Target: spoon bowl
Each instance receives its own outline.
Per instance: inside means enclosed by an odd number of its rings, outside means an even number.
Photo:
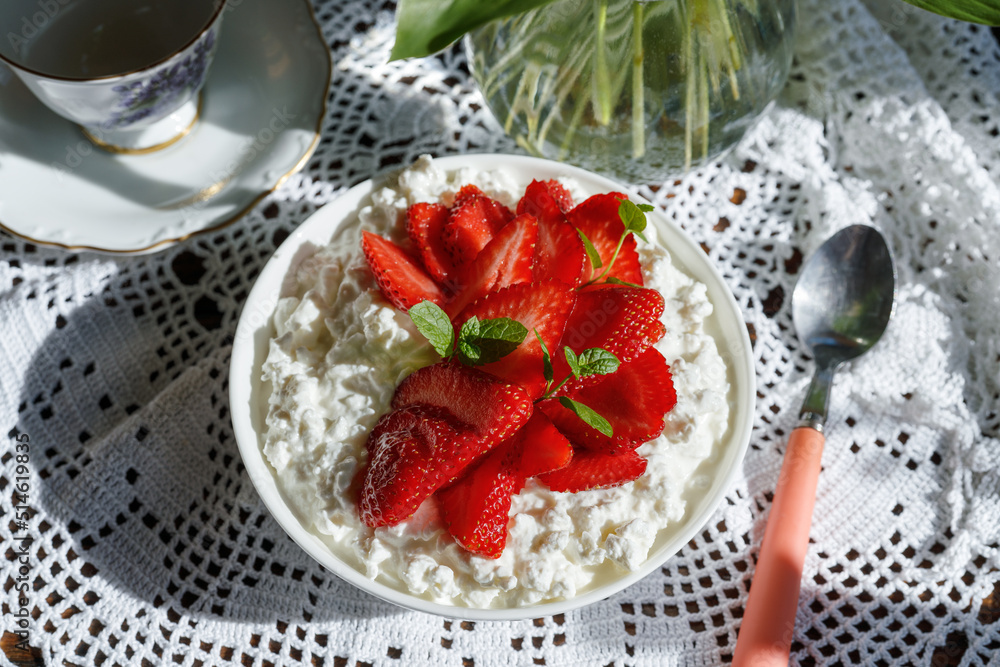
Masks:
[[[867,351],[880,339],[894,311],[895,272],[888,246],[878,230],[858,224],[841,230],[824,243],[806,262],[792,295],[793,319],[799,336],[814,357],[815,371],[799,415],[799,423],[789,438],[733,659],[734,667],[788,667],[803,566],[805,558],[825,438],[824,428],[834,374],[841,365]]]
[[[792,300],[793,321],[800,338],[813,355],[817,371],[805,399],[801,417],[813,427],[821,429],[826,417],[833,374],[843,363],[859,356],[871,348],[880,338],[889,322],[894,308],[895,272],[889,249],[882,235],[874,227],[855,225],[843,229],[826,241],[807,261],[793,291]]]

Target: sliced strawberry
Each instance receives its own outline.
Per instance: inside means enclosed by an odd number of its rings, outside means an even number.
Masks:
[[[614,434],[610,438],[590,426],[556,400],[550,399],[539,404],[539,408],[574,445],[590,450],[613,454],[636,448],[641,444],[658,436],[664,428],[664,416],[676,405],[676,396],[670,371],[665,359],[655,348],[651,347],[631,361],[623,364],[612,374],[596,377],[594,383],[577,388],[569,393],[568,397],[593,409],[610,423]]]
[[[442,519],[449,532],[463,548],[475,554],[494,559],[500,557],[506,544],[509,515],[513,495],[520,491],[526,479],[518,471],[517,447],[515,441],[510,440],[497,447],[475,464],[453,484],[439,491],[437,495]]]
[[[665,329],[660,321],[665,305],[662,295],[654,289],[602,284],[580,289],[577,294],[577,302],[567,323],[561,344],[569,347],[578,354],[586,349],[598,347],[610,351],[623,363],[632,359],[663,336]],[[569,373],[569,368],[563,352],[553,352],[555,376],[559,381]],[[592,381],[585,380],[568,383],[562,393]]]
[[[422,267],[420,263],[395,244],[375,234],[365,231],[362,240],[362,248],[368,264],[383,295],[396,307],[405,312],[414,305],[424,300],[429,300],[442,306],[445,302],[446,298],[444,293],[434,280]]]
[[[573,288],[557,280],[549,280],[544,282],[518,283],[490,293],[466,307],[453,321],[457,335],[464,323],[473,316],[483,319],[510,318],[524,325],[528,330],[528,335],[518,348],[500,360],[484,365],[480,368],[507,381],[521,385],[532,399],[541,396],[546,385],[543,370],[543,352],[535,332],[539,334],[550,352],[556,349],[576,300],[576,293]]]
[[[622,200],[627,199],[626,195],[619,193],[606,193],[592,196],[568,212],[567,217],[570,224],[581,232],[589,239],[600,256],[602,268],[594,269],[589,261],[583,282],[588,282],[601,275],[612,259],[624,228],[618,209]],[[608,276],[640,286],[644,284],[634,236],[630,235],[624,240]]]
[[[484,439],[488,446],[492,446],[511,436],[527,422],[533,411],[532,401],[520,387],[505,382],[483,371],[456,363],[442,362],[416,370],[399,384],[392,400],[392,408],[398,409],[413,405],[423,405],[443,409],[472,430],[475,435]]]
[[[539,281],[553,278],[574,286],[580,285],[589,264],[583,244],[574,228],[568,222],[559,202],[548,182],[536,181],[530,183],[517,207],[518,214],[529,214],[537,217],[539,229],[533,267],[534,280]],[[561,197],[565,191],[555,193]]]
[[[518,470],[523,477],[527,478],[560,469],[568,465],[573,455],[573,449],[569,441],[541,411],[536,410],[529,421],[512,439],[520,441]]]
[[[456,195],[452,203],[452,207],[458,206],[466,200],[474,196],[483,196],[484,194],[476,185],[470,184],[462,186]]]
[[[537,220],[532,216],[524,215],[515,218],[501,229],[480,253],[473,262],[458,271],[459,278],[452,301],[447,304],[446,309],[452,317],[470,303],[492,291],[514,284],[532,281],[531,265],[538,232]]]
[[[524,427],[513,436],[496,447],[469,468],[451,485],[437,492],[441,514],[450,533],[466,550],[491,558],[499,558],[505,545],[512,496],[520,491],[527,477],[559,469],[569,464],[573,452],[569,443],[543,414],[536,412]]]
[[[550,194],[554,198],[560,209],[565,213],[572,209],[574,205],[572,197],[568,191],[559,181],[553,179],[545,182]]]
[[[480,252],[498,232],[505,225],[514,217],[510,210],[498,202],[481,194],[467,195],[452,206],[442,233],[442,243],[449,253],[455,266],[464,266],[474,261]]]
[[[432,278],[441,285],[448,285],[455,268],[453,261],[443,242],[443,232],[449,217],[449,209],[442,204],[421,202],[413,205],[407,210],[406,227],[409,238],[416,249],[423,266]]]
[[[593,489],[618,486],[637,479],[645,472],[647,462],[633,450],[627,450],[621,454],[613,455],[590,451],[577,451],[568,465],[562,469],[539,476],[539,480],[546,484],[553,491],[575,492]]]
[[[357,484],[360,489],[358,508],[363,522],[370,527],[393,525],[412,516],[422,502],[438,489],[452,481],[470,462],[489,450],[485,441],[452,417],[443,409],[420,405],[414,405],[390,412],[378,420],[366,443],[368,458],[365,465],[359,470]]]

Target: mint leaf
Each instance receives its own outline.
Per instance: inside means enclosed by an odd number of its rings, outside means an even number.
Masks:
[[[477,316],[473,315],[462,326],[459,333],[459,341],[460,343],[463,339],[470,340],[477,338],[480,332],[480,321]]]
[[[536,329],[534,329],[534,333],[540,344],[543,354],[543,376],[549,386],[554,379],[554,370],[550,353],[544,341]]]
[[[613,437],[613,430],[609,422],[602,416],[591,408],[582,403],[573,400],[565,396],[559,397],[559,403],[573,412],[583,421],[596,430],[608,437]]]
[[[491,363],[513,352],[526,338],[528,331],[521,323],[509,318],[497,318],[481,321],[479,334],[476,344],[482,349],[482,355],[480,359],[481,364]]]
[[[584,246],[586,254],[594,270],[601,268],[603,264],[598,251],[590,240],[581,230],[577,229],[577,232]]]
[[[512,352],[523,342],[527,335],[527,328],[511,318],[500,318],[481,320],[474,316],[464,323],[459,333],[458,347],[462,362],[468,365],[482,365],[494,362]]]
[[[643,286],[623,280],[613,276],[609,276],[606,280],[605,283],[615,284],[637,288],[642,288]]]
[[[458,345],[458,349],[460,360],[463,364],[471,366],[481,365],[486,362],[481,362],[482,352],[480,347],[466,339],[460,339]]]
[[[482,355],[481,350],[475,342],[479,335],[480,331],[480,322],[477,316],[473,316],[462,325],[459,334],[457,344],[460,361],[467,365],[479,365],[479,360]]]
[[[584,377],[594,375],[606,375],[615,372],[620,365],[619,359],[612,353],[602,348],[590,348],[583,351],[578,357],[580,377]]]
[[[450,319],[443,309],[432,302],[425,300],[411,307],[408,314],[419,332],[427,339],[438,354],[445,358],[451,357],[454,350],[454,331]]]
[[[577,354],[568,346],[563,349],[564,351],[565,357],[572,373],[574,377],[579,378],[581,377],[581,369]]]
[[[620,202],[618,213],[625,227],[626,233],[631,232],[643,240],[648,242],[642,233],[645,229],[647,225],[645,213],[656,209],[648,204],[641,204],[637,205],[627,199]]]

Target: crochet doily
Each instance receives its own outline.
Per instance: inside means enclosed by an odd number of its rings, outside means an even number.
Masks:
[[[718,665],[731,658],[783,450],[811,374],[811,361],[793,332],[789,298],[802,262],[830,233],[851,223],[874,224],[886,234],[897,263],[899,291],[894,321],[876,349],[838,374],[792,650],[795,665],[1000,665],[1000,195],[1000,53],[989,30],[942,19],[897,2],[801,1],[795,61],[788,86],[773,109],[731,155],[681,179],[640,190],[703,245],[737,297],[753,337],[759,388],[755,430],[741,475],[706,528],[655,574],[607,600],[568,614],[520,622],[472,623],[407,612],[362,593],[322,569],[286,537],[262,504],[242,468],[228,414],[228,361],[241,305],[264,262],[284,238],[319,207],[380,170],[409,163],[422,153],[519,152],[484,107],[458,47],[434,57],[388,64],[394,6],[384,0],[321,0],[314,7],[336,64],[320,146],[306,167],[234,225],[141,258],[72,254],[0,236],[0,415],[2,422],[3,653],[4,665],[565,665]]]

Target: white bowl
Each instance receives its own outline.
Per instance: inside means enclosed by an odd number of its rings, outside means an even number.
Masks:
[[[668,248],[675,264],[706,286],[715,312],[710,318],[717,344],[730,370],[730,430],[720,449],[711,459],[711,483],[700,497],[691,498],[683,520],[661,529],[645,563],[637,569],[584,591],[573,598],[514,608],[476,608],[436,603],[373,580],[341,559],[301,522],[277,485],[274,471],[263,454],[269,385],[260,378],[273,331],[272,316],[287,275],[308,255],[307,249],[325,246],[340,226],[356,222],[356,213],[377,184],[366,180],[311,216],[282,244],[262,270],[246,302],[238,324],[231,360],[229,391],[234,431],[246,470],[267,508],[291,538],[329,571],[373,595],[403,607],[449,617],[476,620],[511,620],[559,614],[604,599],[655,571],[704,527],[725,495],[748,447],[752,427],[756,389],[753,357],[745,322],[730,291],[701,248],[658,210],[647,216],[656,227],[660,242]],[[571,178],[591,193],[625,191],[635,202],[643,199],[616,182],[569,165],[528,157],[490,154],[436,158],[435,164],[448,171],[469,167],[480,170],[505,169],[528,179]]]

